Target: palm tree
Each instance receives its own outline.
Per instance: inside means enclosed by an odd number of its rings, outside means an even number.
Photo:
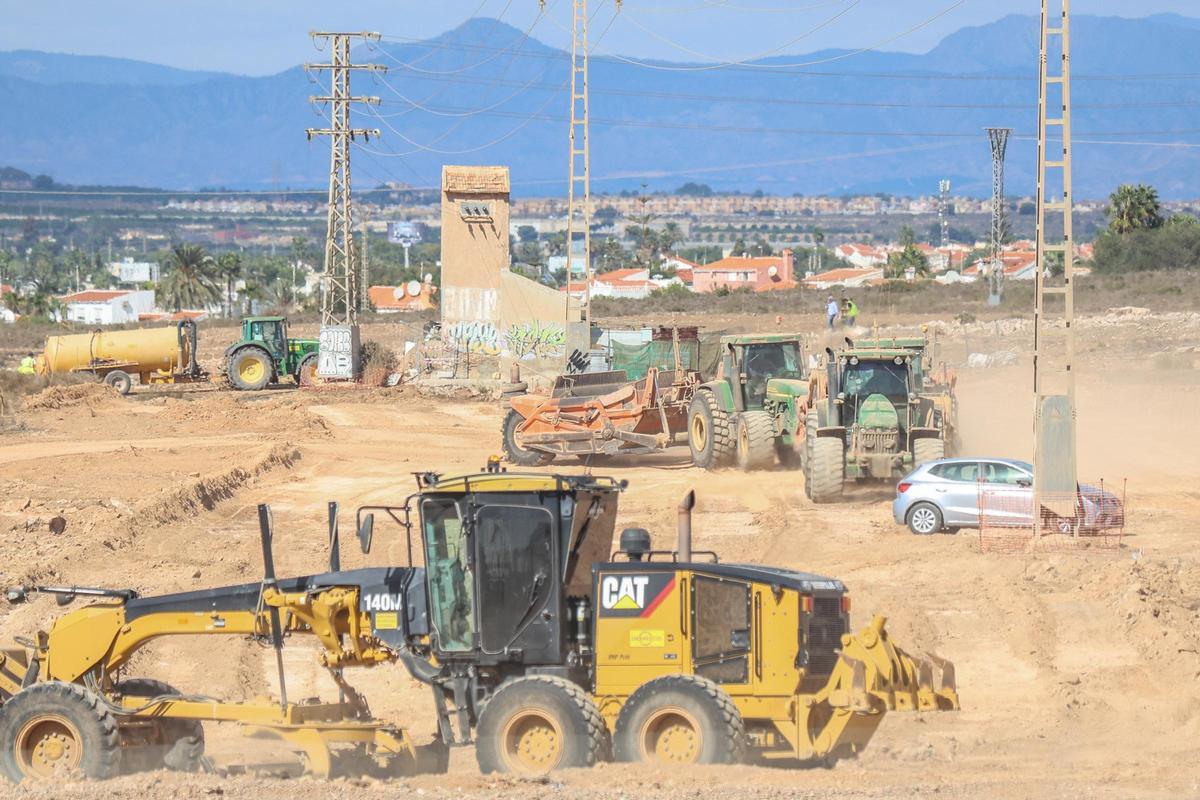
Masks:
[[[160,284],[167,305],[178,311],[184,308],[201,309],[219,301],[221,293],[217,285],[217,264],[202,246],[193,244],[179,244],[174,246],[166,262],[167,274]]]
[[[216,271],[219,277],[225,281],[225,315],[230,318],[233,314],[234,284],[242,275],[242,261],[240,253],[231,250],[218,256],[216,263]]]
[[[1106,210],[1109,221],[1109,229],[1113,234],[1124,235],[1140,229],[1158,228],[1163,222],[1158,195],[1154,187],[1144,184],[1125,184],[1118,187],[1110,197],[1110,204]]]

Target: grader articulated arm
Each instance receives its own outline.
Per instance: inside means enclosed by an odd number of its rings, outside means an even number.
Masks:
[[[864,748],[888,711],[944,711],[960,709],[953,663],[935,656],[917,660],[893,644],[885,628],[886,618],[876,615],[870,624],[857,634],[843,634],[838,662],[825,686],[813,694],[797,695],[796,710],[797,758],[817,759],[855,754]]]

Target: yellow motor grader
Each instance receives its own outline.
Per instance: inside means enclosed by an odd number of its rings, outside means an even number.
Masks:
[[[426,472],[403,506],[359,508],[357,518],[360,547],[369,553],[377,515],[394,521],[409,538],[406,566],[340,570],[334,504],[330,504],[331,570],[300,578],[275,579],[268,508],[259,507],[266,577],[259,583],[151,597],[129,590],[29,587],[9,590],[10,601],[24,601],[33,591],[93,600],[0,658],[0,771],[13,780],[75,775],[99,778],[146,768],[197,769],[203,764],[203,722],[236,722],[253,734],[278,736],[305,754],[311,772],[392,775],[446,768],[449,746],[473,744],[481,770],[537,774],[606,760],[726,764],[749,758],[831,762],[861,752],[888,711],[933,711],[959,708],[952,664],[939,659],[915,660],[890,641],[882,616],[851,634],[847,588],[837,579],[768,566],[726,563],[691,548],[691,493],[680,504],[678,550],[654,551],[644,529],[626,529],[612,552],[621,482],[601,477],[505,473],[494,459],[482,473],[449,478]],[[320,658],[341,689],[338,702],[288,702],[281,656],[279,702],[229,703],[125,673],[132,653],[161,636],[223,634],[267,640],[279,651],[288,637],[315,636],[323,646]],[[401,723],[378,720],[342,676],[345,668],[399,663],[433,689],[439,731],[432,742],[418,746]]]

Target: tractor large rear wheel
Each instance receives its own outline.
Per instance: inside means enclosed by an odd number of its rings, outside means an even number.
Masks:
[[[522,447],[517,440],[519,426],[524,422],[524,418],[514,409],[510,409],[504,419],[502,426],[502,445],[505,456],[509,462],[521,466],[542,466],[548,464],[553,460],[554,455]]]
[[[735,443],[729,415],[719,407],[713,392],[705,390],[696,393],[689,407],[688,418],[688,433],[693,465],[708,469],[714,469],[728,465],[734,456]]]
[[[945,454],[945,440],[938,438],[922,438],[916,440],[913,444],[914,467],[919,467],[927,463],[943,458]]]
[[[476,753],[479,766],[482,773],[508,772],[526,775],[543,775],[555,769],[593,766],[608,756],[609,744],[607,728],[593,701],[581,687],[562,678],[542,675],[521,677],[501,686],[488,701],[480,715],[476,738]]]
[[[135,749],[126,748],[123,757],[123,772],[153,771],[163,769],[180,772],[196,772],[202,769],[205,744],[203,726],[199,721],[193,720],[154,717],[151,739],[142,743]],[[148,701],[154,698],[180,696],[180,692],[166,683],[148,678],[134,678],[120,682],[115,688],[117,693],[126,697],[142,699]]]
[[[15,695],[4,705],[0,718],[0,769],[7,778],[16,783],[27,779],[36,782],[111,778],[119,773],[121,765],[120,738],[116,721],[96,694],[79,685],[55,681],[34,684]]]
[[[737,763],[742,760],[744,751],[744,724],[741,714],[727,693],[713,681],[694,675],[668,675],[651,680],[637,689],[621,709],[615,726],[614,753],[616,760],[626,762],[650,762],[664,765]]]
[[[318,382],[317,370],[318,366],[318,353],[311,353],[304,357],[298,366],[294,376],[295,382],[298,387],[308,387],[316,385]]]
[[[227,375],[230,382],[235,388],[245,391],[256,391],[264,389],[270,381],[273,371],[272,359],[268,353],[259,347],[249,346],[235,352],[228,362]]]
[[[842,495],[845,471],[844,465],[843,440],[839,437],[819,437],[814,440],[809,461],[809,468],[806,473],[809,497],[816,503],[831,502]]]
[[[736,458],[739,468],[746,470],[766,468],[774,464],[775,444],[774,422],[771,415],[762,411],[745,411],[738,415],[736,423]]]

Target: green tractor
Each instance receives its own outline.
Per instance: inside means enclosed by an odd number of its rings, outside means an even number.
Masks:
[[[270,384],[281,382],[284,376],[291,376],[297,385],[301,384],[302,376],[311,377],[317,369],[318,340],[289,338],[287,318],[280,316],[256,316],[242,318],[241,339],[228,347],[225,352],[225,373],[230,384],[237,389],[251,391],[262,390]]]
[[[803,457],[807,495],[816,502],[827,502],[840,496],[845,483],[868,480],[889,481],[900,478],[921,464],[943,457],[946,451],[946,425],[941,408],[933,398],[921,395],[919,382],[921,353],[900,347],[855,346],[838,352],[827,349],[826,369],[811,376],[805,413]]]
[[[855,340],[852,346],[860,348],[888,348],[912,350],[916,357],[913,362],[914,382],[917,391],[922,397],[929,398],[940,412],[945,431],[946,455],[954,455],[961,450],[958,422],[958,403],[956,395],[956,373],[943,361],[938,361],[934,351],[936,347],[925,335],[904,337],[875,337]],[[923,333],[927,326],[922,326]]]
[[[720,338],[720,358],[715,379],[697,387],[688,412],[688,435],[693,462],[696,466],[713,469],[736,463],[742,469],[766,468],[778,461],[788,467],[799,465],[800,457],[797,448],[803,419],[801,410],[809,391],[801,337],[797,334],[731,335]]]

